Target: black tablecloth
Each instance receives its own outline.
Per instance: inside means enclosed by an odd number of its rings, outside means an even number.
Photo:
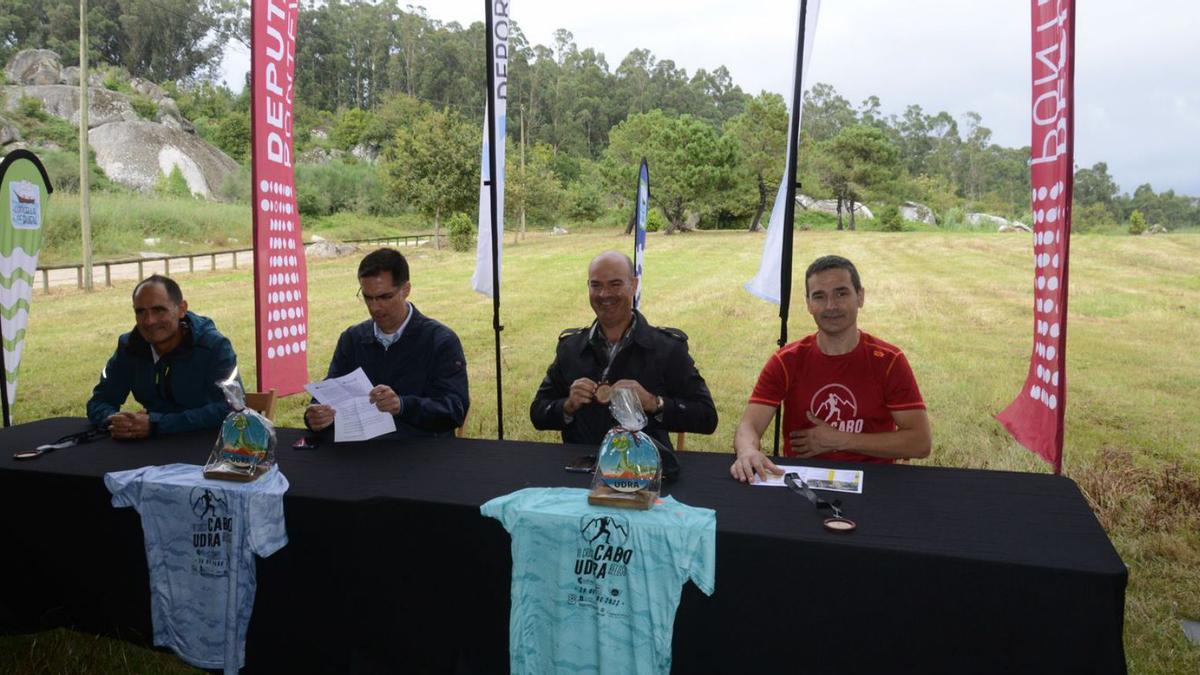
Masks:
[[[838,495],[860,528],[850,536],[827,533],[809,502],[785,489],[746,487],[728,478],[729,455],[681,453],[682,478],[664,489],[681,502],[717,511],[717,594],[708,598],[688,584],[676,616],[674,672],[778,672],[1065,673],[1126,672],[1122,640],[1126,569],[1072,481],[1056,476],[907,466],[866,466],[863,495]],[[510,554],[508,536],[498,522],[479,516],[479,505],[494,497],[530,486],[588,486],[589,476],[563,472],[565,461],[595,449],[528,442],[449,439],[353,443],[302,451],[290,448],[300,431],[279,430],[279,464],[292,485],[284,501],[290,544],[259,564],[258,594],[247,646],[247,672],[502,672],[507,670]],[[132,443],[105,440],[57,452],[31,462],[13,462],[7,456],[85,427],[84,420],[59,417],[0,431],[0,500],[6,520],[0,629],[13,633],[64,625],[145,643],[150,635],[147,573],[139,519],[132,509],[113,509],[100,477],[109,471],[176,462],[203,464],[215,435],[210,433]],[[808,460],[818,466],[849,466]]]

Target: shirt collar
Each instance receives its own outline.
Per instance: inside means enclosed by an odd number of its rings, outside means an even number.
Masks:
[[[414,310],[412,303],[408,301],[407,306],[407,316],[405,320],[395,332],[390,334],[383,333],[377,323],[372,321],[373,332],[375,338],[386,350],[393,344],[398,341],[413,318]]]

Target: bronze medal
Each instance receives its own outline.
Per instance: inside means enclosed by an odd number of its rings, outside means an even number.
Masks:
[[[597,401],[602,404],[607,404],[610,402],[612,394],[612,387],[606,383],[602,383],[597,388],[594,395]]]
[[[827,531],[838,533],[848,533],[853,532],[856,528],[856,524],[851,520],[847,518],[838,516],[840,517],[831,517],[824,520],[824,526]]]

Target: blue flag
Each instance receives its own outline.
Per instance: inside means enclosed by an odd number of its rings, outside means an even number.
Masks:
[[[642,292],[642,282],[644,263],[644,254],[646,235],[646,224],[648,212],[649,188],[648,166],[644,157],[640,167],[637,190],[636,211],[635,253],[634,257],[635,277],[637,281],[637,288],[634,301],[634,307],[639,308]]]

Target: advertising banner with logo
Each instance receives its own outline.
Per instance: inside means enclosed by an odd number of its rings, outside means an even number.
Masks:
[[[251,10],[252,192],[255,262],[256,354],[259,391],[275,389],[280,396],[301,392],[307,380],[307,284],[305,254],[295,191],[293,132],[294,82],[298,4],[295,0],[253,0]]]
[[[649,187],[648,164],[644,157],[640,166],[638,179],[635,218],[636,231],[635,238],[635,253],[634,258],[635,276],[638,281],[638,285],[634,301],[634,307],[639,308],[643,288],[644,254],[646,235],[646,224],[648,213]]]
[[[490,23],[491,51],[487,60],[490,85],[484,111],[476,266],[471,282],[474,291],[493,298],[499,290],[493,286],[494,278],[497,286],[500,277],[503,239],[506,113],[508,46],[511,31],[510,2],[506,0],[489,0],[487,16]],[[489,134],[489,119],[494,122],[493,133]],[[493,238],[497,249],[493,254]]]
[[[1068,261],[1073,185],[1073,146],[1074,0],[1032,0],[1032,124],[1031,169],[1034,265],[1033,350],[1024,387],[1014,401],[996,417],[1016,440],[1054,466],[1056,472],[1061,472],[1066,391],[1065,354],[1067,329]]]
[[[3,361],[0,376],[4,426],[10,424],[10,408],[16,397],[17,380],[23,349],[38,258],[43,239],[42,219],[47,197],[52,191],[49,179],[40,161],[32,152],[17,149],[0,160],[0,217],[0,334],[3,344]]]

